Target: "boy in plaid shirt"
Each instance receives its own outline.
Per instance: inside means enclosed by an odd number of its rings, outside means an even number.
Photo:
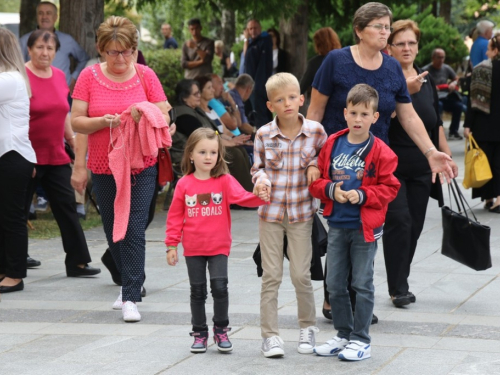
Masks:
[[[284,355],[284,341],[279,337],[277,308],[278,290],[283,276],[283,240],[286,233],[288,241],[287,251],[290,263],[290,276],[295,289],[298,307],[298,318],[300,329],[298,352],[305,354],[312,353],[315,345],[316,315],[310,268],[312,253],[311,239],[313,216],[316,211],[315,204],[307,186],[321,175],[317,167],[317,156],[327,137],[322,125],[317,122],[305,119],[299,112],[299,107],[304,103],[304,97],[300,93],[299,81],[290,73],[279,73],[270,77],[266,84],[266,89],[269,100],[266,105],[270,111],[276,113],[274,120],[257,131],[255,138],[254,163],[251,171],[256,190],[261,190],[265,184],[270,195],[271,204],[259,208],[259,232],[263,272],[260,309],[261,320],[262,352],[265,357],[280,357]]]

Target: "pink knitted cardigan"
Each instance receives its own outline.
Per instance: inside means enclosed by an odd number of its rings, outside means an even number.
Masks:
[[[112,130],[111,139],[111,150],[109,154],[109,167],[116,182],[116,195],[114,203],[113,243],[124,239],[127,230],[130,212],[131,190],[131,169],[144,168],[144,156],[157,157],[158,148],[170,147],[172,142],[168,126],[165,121],[161,111],[157,106],[149,102],[143,102],[129,106],[121,115],[121,122],[120,126]],[[142,114],[141,121],[137,125],[131,115],[131,110],[134,105]]]

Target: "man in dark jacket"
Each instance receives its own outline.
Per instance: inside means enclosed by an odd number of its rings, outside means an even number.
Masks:
[[[273,67],[272,42],[272,38],[267,32],[263,32],[259,20],[251,19],[247,24],[247,28],[249,39],[244,59],[244,72],[248,74],[254,79],[255,83],[254,90],[250,99],[252,103],[253,107],[256,112],[256,124],[257,128],[272,121],[272,115],[267,108],[266,104],[267,100],[265,85],[268,79],[272,74]]]

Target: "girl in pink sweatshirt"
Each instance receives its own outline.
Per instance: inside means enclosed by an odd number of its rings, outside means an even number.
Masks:
[[[220,137],[216,132],[207,128],[199,128],[191,134],[186,144],[181,165],[184,175],[176,185],[174,196],[167,217],[166,243],[167,247],[167,263],[173,267],[178,261],[177,246],[182,241],[189,276],[191,293],[190,298],[192,318],[194,343],[191,347],[191,352],[207,352],[208,328],[206,323],[205,304],[207,294],[206,267],[209,269],[211,290],[214,301],[213,331],[214,339],[219,351],[226,352],[233,350],[226,332],[230,331],[228,315],[228,293],[227,289],[228,277],[228,258],[231,246],[231,228],[230,203],[248,207],[257,207],[269,201],[270,189],[263,184],[256,187],[254,194],[248,192],[229,174]]]

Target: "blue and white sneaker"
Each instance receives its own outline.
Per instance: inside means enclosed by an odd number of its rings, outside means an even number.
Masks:
[[[336,356],[340,352],[348,345],[349,341],[345,339],[336,336],[324,344],[320,346],[316,346],[313,352],[320,356]]]
[[[352,361],[358,361],[366,359],[371,357],[371,345],[358,341],[354,340],[349,342],[349,343],[338,355],[339,359],[343,360]]]

